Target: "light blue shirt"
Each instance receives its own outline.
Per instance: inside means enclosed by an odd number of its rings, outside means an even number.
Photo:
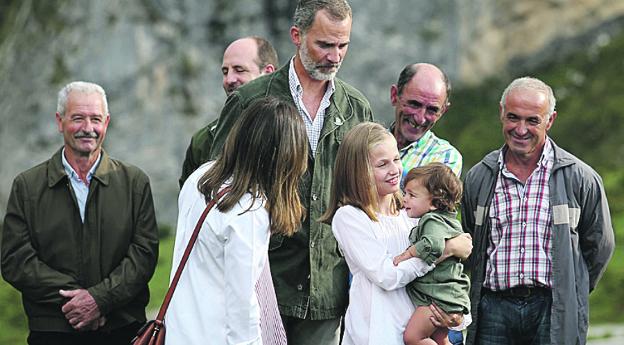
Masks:
[[[68,176],[71,183],[75,198],[78,203],[81,219],[84,224],[85,211],[86,203],[89,191],[89,185],[93,175],[98,165],[101,158],[101,152],[96,161],[93,165],[89,171],[87,175],[87,182],[82,181],[66,159],[65,154],[65,150],[63,147],[62,156],[62,161],[65,171]]]

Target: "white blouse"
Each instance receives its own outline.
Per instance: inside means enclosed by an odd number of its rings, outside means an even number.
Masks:
[[[332,221],[332,230],[353,276],[349,294],[349,303],[345,318],[345,331],[342,345],[384,344],[389,345],[403,345],[403,333],[409,319],[414,311],[414,307],[405,290],[404,286],[414,279],[429,272],[434,266],[427,266],[422,260],[415,258],[402,262],[397,267],[392,264],[393,257],[404,251],[410,244],[408,238],[411,228],[417,223],[402,210],[398,216],[388,216],[378,215],[379,222],[374,222],[361,210],[352,206],[345,206],[338,209]]]
[[[262,344],[260,325],[260,311],[255,291],[255,285],[268,258],[269,228],[269,217],[262,200],[256,200],[252,209],[246,212],[252,201],[251,195],[247,194],[229,211],[223,214],[215,206],[207,216],[180,279],[165,318],[166,330],[166,344]],[[194,172],[185,183],[179,195],[179,210],[171,276],[173,277],[196,223],[206,206],[204,196],[197,190],[197,182],[208,169],[212,163],[206,163]]]

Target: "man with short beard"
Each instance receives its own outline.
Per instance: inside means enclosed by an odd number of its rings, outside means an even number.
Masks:
[[[422,166],[432,162],[440,162],[451,168],[456,175],[460,176],[462,168],[462,155],[449,142],[436,136],[431,129],[450,107],[450,96],[451,86],[447,77],[441,69],[431,64],[424,63],[408,64],[401,72],[397,83],[391,86],[390,94],[391,102],[395,109],[395,121],[390,129],[396,138],[404,170],[403,171],[404,176],[414,167]]]
[[[307,344],[339,344],[340,319],[347,307],[348,269],[329,226],[317,222],[329,203],[333,165],[339,145],[345,133],[357,123],[372,120],[372,114],[368,100],[356,89],[335,77],[347,52],[350,36],[352,17],[351,9],[346,0],[300,0],[294,13],[294,24],[290,29],[290,38],[297,48],[295,56],[284,67],[269,75],[261,77],[242,86],[232,93],[220,115],[211,152],[213,158],[219,154],[228,133],[243,110],[256,99],[268,95],[278,97],[295,105],[305,122],[310,148],[308,170],[300,184],[301,198],[307,209],[306,219],[297,233],[289,239],[279,235],[272,236],[269,251],[270,264],[281,314],[290,345]]]
[[[155,269],[158,253],[158,233],[149,179],[140,169],[110,157],[102,148],[110,118],[105,92],[99,85],[83,82],[72,82],[59,91],[56,116],[57,127],[64,139],[64,145],[48,160],[18,175],[14,181],[7,208],[2,236],[1,260],[3,278],[21,292],[29,328],[28,344],[62,345],[71,344],[128,344],[146,319],[145,308],[149,299],[148,283]]]

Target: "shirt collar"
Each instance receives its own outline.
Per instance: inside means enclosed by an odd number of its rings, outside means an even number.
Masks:
[[[430,139],[432,135],[432,134],[431,130],[429,130],[424,133],[422,137],[417,140],[413,142],[412,142],[401,149],[400,151],[408,151],[412,149],[412,148],[416,148],[425,145]]]
[[[301,94],[303,93],[303,89],[297,74],[294,67],[295,63],[294,58],[295,60],[295,56],[293,56],[290,61],[289,68],[289,79],[295,86],[295,90],[297,94]],[[335,85],[333,77],[329,82],[329,86],[326,90],[326,96],[329,92],[330,97],[334,92],[335,90]]]
[[[69,177],[76,180],[80,180],[78,175],[73,168],[69,163],[66,158],[65,155],[65,148],[63,148],[61,153],[62,163],[65,171]],[[102,155],[101,152],[98,155],[98,157],[93,165],[90,169],[87,175],[87,185],[91,180],[100,161]]]
[[[540,158],[537,163],[537,168],[546,167],[549,162],[554,160],[554,151],[549,137],[546,137],[545,144]],[[507,145],[505,145],[499,154],[498,161],[499,168],[502,170],[505,164],[504,157],[505,153],[508,149]]]

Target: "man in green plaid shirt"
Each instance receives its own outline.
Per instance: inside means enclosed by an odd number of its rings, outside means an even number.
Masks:
[[[406,174],[413,168],[435,162],[439,162],[448,166],[459,178],[462,168],[462,155],[448,141],[439,138],[430,130],[449,108],[451,85],[445,73],[439,68],[431,64],[423,63],[409,64],[401,71],[397,84],[391,86],[391,101],[395,109],[395,121],[390,129],[397,141],[403,168],[403,182]],[[458,331],[449,331],[449,340],[455,345],[463,344],[463,334]]]
[[[391,101],[395,109],[395,121],[390,129],[396,138],[400,152],[404,176],[412,168],[434,162],[440,162],[450,167],[456,175],[460,176],[462,168],[462,155],[449,142],[436,136],[431,129],[447,110],[450,105],[449,99],[451,87],[449,80],[442,70],[432,64],[418,63],[406,66],[401,72],[397,84],[391,86]]]

